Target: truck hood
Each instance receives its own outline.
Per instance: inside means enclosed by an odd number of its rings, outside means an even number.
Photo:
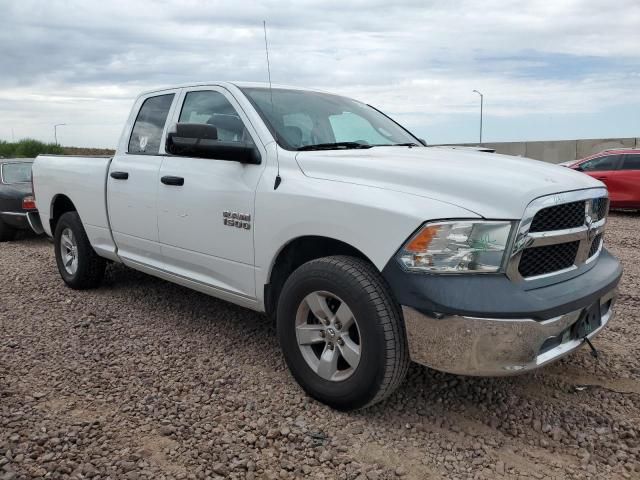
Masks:
[[[555,193],[604,186],[600,182],[586,175],[568,168],[530,159],[482,152],[464,151],[440,147],[375,147],[370,149],[352,150],[334,150],[299,152],[296,157],[298,163],[305,176],[339,182],[346,182],[412,194],[456,205],[486,218],[499,219],[520,219],[527,205],[535,198]]]

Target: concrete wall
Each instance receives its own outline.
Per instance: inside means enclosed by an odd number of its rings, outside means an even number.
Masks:
[[[558,163],[582,158],[599,152],[606,149],[617,148],[640,148],[640,138],[614,138],[612,139],[586,139],[580,140],[546,141],[520,142],[497,142],[483,143],[483,146],[489,147],[495,149],[497,153],[519,156],[523,156],[553,163]],[[466,145],[478,145],[476,144],[463,144]]]

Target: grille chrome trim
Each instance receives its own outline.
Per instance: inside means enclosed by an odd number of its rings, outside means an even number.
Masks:
[[[589,233],[589,228],[586,225],[572,229],[551,231],[547,232],[543,232],[529,233],[528,235],[532,242],[527,247],[527,248],[565,243],[583,239]],[[604,219],[593,224],[593,228],[596,232],[594,236],[604,231],[605,219]]]
[[[600,253],[602,245],[596,254],[588,258],[592,240],[603,233],[607,218],[597,218],[599,212],[593,212],[594,204],[600,205],[593,200],[604,197],[608,199],[608,193],[606,188],[599,187],[590,189],[567,192],[541,197],[532,201],[526,208],[513,242],[512,253],[507,263],[506,274],[512,281],[521,282],[528,282],[557,276],[565,273],[585,270]],[[528,248],[566,243],[579,240],[580,242],[574,265],[568,268],[539,275],[524,278],[519,271],[519,264],[524,250]],[[531,225],[537,213],[546,208],[579,201],[585,201],[585,224],[579,227],[561,230],[554,230],[543,232],[530,232]]]

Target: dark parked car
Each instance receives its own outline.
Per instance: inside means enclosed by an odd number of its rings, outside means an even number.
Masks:
[[[0,242],[12,240],[18,230],[32,230],[38,233],[43,233],[39,227],[39,220],[32,191],[31,176],[31,170],[33,159],[0,159]]]

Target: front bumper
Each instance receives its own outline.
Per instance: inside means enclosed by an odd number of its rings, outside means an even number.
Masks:
[[[403,307],[409,347],[412,360],[435,369],[457,374],[483,376],[498,376],[518,374],[535,369],[560,358],[583,345],[584,340],[574,336],[574,326],[585,312],[585,308],[577,310],[546,320],[481,318],[453,315],[435,317],[424,314],[410,307]],[[612,290],[600,299],[601,325],[588,335],[589,339],[598,334],[613,317],[613,309],[617,290]]]
[[[393,258],[382,272],[403,310],[411,357],[413,361],[439,370],[458,374],[484,376],[496,376],[520,373],[534,369],[564,356],[582,345],[584,340],[577,335],[577,323],[590,308],[599,302],[601,319],[600,326],[589,333],[587,339],[597,335],[613,317],[613,308],[622,271],[619,261],[603,249],[590,270],[574,278],[538,288],[529,288],[522,283],[513,282],[502,274],[456,275],[429,275],[409,273],[402,270]]]

